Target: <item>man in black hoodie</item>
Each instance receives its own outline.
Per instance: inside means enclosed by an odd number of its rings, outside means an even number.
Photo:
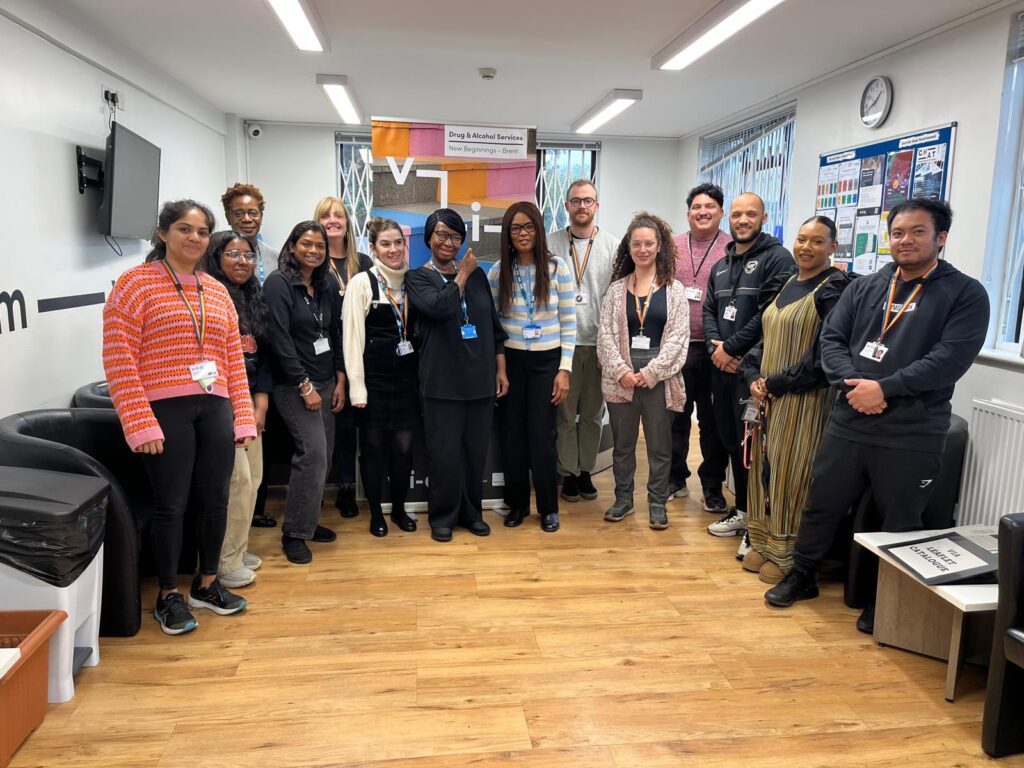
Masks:
[[[970,368],[985,340],[989,316],[989,299],[981,284],[938,257],[950,228],[952,212],[944,202],[914,198],[893,208],[888,217],[893,263],[851,284],[824,323],[821,335],[822,365],[828,379],[842,394],[834,410],[814,462],[810,489],[796,544],[793,567],[782,582],[766,592],[765,600],[780,608],[818,595],[814,572],[828,550],[843,517],[869,485],[883,517],[882,530],[896,532],[921,529],[921,517],[939,473],[955,382]],[[874,612],[872,605],[858,621],[858,628],[870,631]]]
[[[735,488],[735,506],[718,521],[708,526],[708,532],[716,536],[745,535],[738,554],[741,559],[747,547],[746,529],[747,473],[743,463],[742,450],[744,432],[743,409],[750,399],[736,372],[739,361],[761,338],[761,311],[763,286],[779,283],[772,278],[795,270],[793,257],[780,241],[761,231],[767,218],[762,198],[748,191],[736,197],[731,203],[729,218],[733,242],[727,246],[725,257],[715,266],[710,275],[703,310],[705,340],[714,366],[711,384],[714,413],[721,440],[730,457]]]

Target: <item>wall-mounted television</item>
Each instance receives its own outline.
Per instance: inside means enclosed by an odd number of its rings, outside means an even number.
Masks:
[[[147,239],[152,235],[158,211],[161,149],[114,121],[106,145],[106,156],[103,164],[102,185],[103,198],[99,210],[99,234],[130,238]]]

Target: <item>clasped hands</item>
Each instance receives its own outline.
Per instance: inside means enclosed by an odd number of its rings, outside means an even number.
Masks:
[[[719,340],[711,340],[715,346],[715,350],[712,354],[711,359],[713,365],[720,370],[727,373],[736,373],[740,359],[731,355],[724,351],[723,341]]]
[[[851,388],[846,394],[847,401],[854,410],[867,415],[876,415],[881,413],[886,409],[887,405],[883,391],[878,381],[866,379],[845,379],[844,384]]]

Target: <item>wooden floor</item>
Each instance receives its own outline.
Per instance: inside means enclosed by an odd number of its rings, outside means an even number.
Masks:
[[[985,674],[968,666],[955,704],[943,701],[944,663],[876,645],[853,627],[857,613],[842,605],[840,584],[824,584],[821,599],[774,611],[761,600],[765,586],[733,559],[738,540],[709,537],[703,527],[713,519],[692,498],[669,503],[671,528],[656,533],[647,527],[646,506],[618,525],[601,520],[613,486],[609,471],[597,476],[600,500],[562,505],[562,531],[544,535],[534,514],[517,530],[504,529],[495,513],[486,513],[495,533],[482,540],[459,530],[451,544],[433,543],[422,518],[420,531],[374,539],[367,532],[368,514],[344,522],[327,506],[322,519],[341,533],[336,544],[316,545],[312,566],[289,566],[279,548],[279,529],[253,529],[251,549],[265,559],[257,583],[243,591],[251,607],[241,616],[223,617],[200,611],[198,631],[178,638],[163,635],[150,615],[156,584],[145,585],[143,629],[136,638],[102,640],[102,664],[81,672],[74,701],[52,707],[44,723],[15,756],[13,767],[361,766],[395,768],[510,766],[516,768],[897,766],[911,768],[991,765],[1024,767],[1024,758],[989,761],[979,748]]]

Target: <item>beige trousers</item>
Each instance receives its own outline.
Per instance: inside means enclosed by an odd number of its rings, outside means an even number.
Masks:
[[[250,527],[255,507],[257,492],[262,480],[263,470],[263,455],[262,436],[254,439],[246,449],[236,445],[234,466],[230,482],[229,496],[225,532],[218,572],[225,574],[242,567],[244,554],[247,548]]]

